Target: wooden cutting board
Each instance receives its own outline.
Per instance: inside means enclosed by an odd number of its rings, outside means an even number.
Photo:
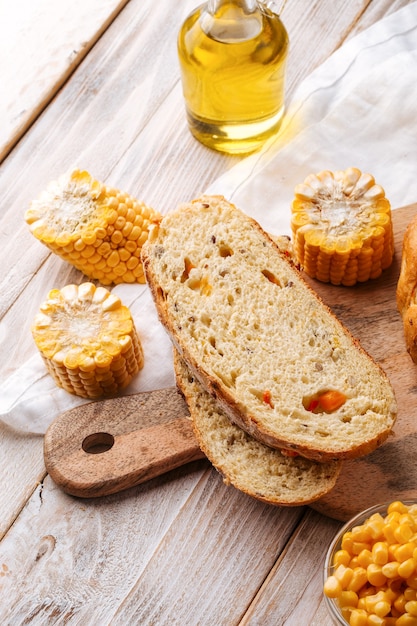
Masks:
[[[381,447],[371,454],[356,460],[345,462],[335,488],[321,500],[311,505],[315,510],[344,522],[358,512],[374,504],[399,499],[417,499],[417,367],[407,353],[403,332],[402,320],[396,308],[396,289],[400,268],[403,237],[406,227],[417,211],[417,202],[406,207],[393,211],[395,243],[395,256],[393,265],[378,279],[348,289],[319,283],[313,280],[308,281],[323,300],[359,341],[367,352],[380,364],[387,374],[394,388],[398,405],[398,415],[393,434]]]
[[[417,368],[406,351],[401,319],[396,307],[396,288],[400,267],[402,244],[405,229],[417,210],[417,203],[393,212],[396,254],[392,266],[378,279],[350,288],[338,287],[307,279],[313,288],[387,373],[395,390],[398,404],[398,417],[393,434],[376,452],[357,460],[345,462],[333,492],[310,506],[325,515],[344,521],[371,505],[396,499],[417,499]],[[55,482],[70,494],[82,497],[94,497],[116,492],[154,477],[190,461],[203,458],[193,434],[187,407],[175,388],[90,403],[66,412],[52,424],[45,436],[44,451],[46,468]]]
[[[183,398],[175,388],[168,388],[88,403],[64,412],[49,427],[44,438],[44,457],[46,469],[55,483],[67,493],[80,497],[97,497],[118,492],[151,479],[187,463],[204,457],[194,436],[188,408]]]

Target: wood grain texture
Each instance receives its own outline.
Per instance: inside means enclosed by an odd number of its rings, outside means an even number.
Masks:
[[[372,1],[365,7],[363,7],[358,17],[357,22],[352,24],[346,36],[346,40],[350,39],[373,24],[379,19],[381,15],[387,16],[399,10],[410,3],[406,0],[378,0],[378,2]]]
[[[156,477],[192,461],[204,458],[194,434],[187,405],[175,387],[139,394],[89,403],[65,412],[50,425],[44,437],[44,458],[47,471],[56,484],[69,494],[86,498],[113,494]]]
[[[109,623],[113,626],[164,624],[176,626],[200,624],[211,626],[237,624],[290,537],[302,514],[302,509],[279,509],[264,505],[223,484],[218,474],[210,470],[206,469],[176,470],[168,477],[159,478],[115,496],[81,501],[66,495],[48,479],[34,494],[21,514],[18,527],[14,526],[0,544],[1,583],[0,588],[0,615],[4,624],[29,624],[36,626],[61,622],[86,626]]]
[[[0,32],[0,54],[2,58],[12,59],[11,63],[1,63],[0,68],[0,83],[3,87],[0,92],[0,162],[17,142],[79,64],[128,0],[88,0],[62,0],[58,3],[54,3],[49,0],[15,0],[1,7]]]
[[[303,510],[276,509],[254,501],[227,487],[205,459],[124,492],[97,500],[77,500],[61,492],[44,472],[42,438],[25,436],[0,427],[0,469],[2,480],[0,495],[0,622],[14,626],[56,624],[84,625],[114,624],[231,626],[240,624],[249,606],[252,625],[310,624],[331,625],[320,596],[320,558],[337,522],[310,510],[299,527]],[[192,139],[186,126],[175,48],[176,33],[184,17],[196,4],[195,0],[156,3],[149,0],[130,0],[108,26],[104,19],[102,33],[93,46],[82,50],[83,58],[42,111],[27,111],[34,121],[0,165],[0,191],[3,205],[0,214],[0,309],[0,381],[35,352],[28,328],[41,300],[51,287],[81,281],[83,276],[54,257],[30,236],[22,217],[31,199],[52,179],[74,165],[87,168],[100,179],[127,190],[163,212],[196,196],[240,159],[212,152]],[[407,0],[355,0],[351,3],[288,1],[282,16],[291,38],[287,86],[288,99],[299,82],[348,38],[395,9],[411,3]],[[42,0],[66,11],[67,3]],[[52,55],[47,39],[41,45]],[[280,601],[273,593],[278,583]],[[53,39],[63,36],[58,27]]]
[[[339,523],[329,518],[323,518],[308,508],[293,537],[293,541],[288,545],[285,552],[276,563],[252,603],[239,626],[253,626],[267,624],[294,626],[319,624],[326,625],[331,623],[323,602],[322,588],[325,553],[334,536],[340,527]],[[320,533],[316,532],[319,525]]]
[[[398,414],[393,433],[383,445],[370,455],[344,463],[334,489],[312,507],[321,512],[341,520],[347,520],[359,511],[375,504],[398,499],[417,499],[417,465],[415,461],[415,448],[417,440],[417,430],[415,417],[417,413],[417,369],[406,350],[402,320],[396,306],[396,288],[400,267],[402,243],[406,227],[417,211],[417,203],[393,212],[393,217],[396,255],[393,264],[379,279],[365,283],[354,289],[336,288],[309,280],[316,290],[368,352],[379,362],[391,381],[397,398]]]

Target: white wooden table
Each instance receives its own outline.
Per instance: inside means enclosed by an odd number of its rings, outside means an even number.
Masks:
[[[323,555],[339,524],[308,508],[285,509],[263,505],[224,485],[220,476],[205,459],[120,494],[93,500],[79,500],[62,493],[44,472],[42,436],[25,436],[1,426],[0,431],[0,624],[13,626],[28,624],[232,626],[237,625],[330,625],[321,595]],[[30,235],[22,216],[32,198],[50,181],[72,166],[83,166],[100,179],[131,192],[163,213],[179,203],[193,199],[240,159],[211,152],[191,138],[186,126],[176,54],[176,35],[183,19],[197,3],[193,0],[155,2],[150,0],[0,0],[0,241],[0,381],[5,379],[36,350],[29,329],[39,304],[39,294],[46,294],[52,285],[81,281],[81,275],[53,256]],[[287,80],[288,99],[299,82],[350,37],[390,13],[410,3],[406,0],[322,0],[318,2],[288,0],[282,16],[291,41]]]

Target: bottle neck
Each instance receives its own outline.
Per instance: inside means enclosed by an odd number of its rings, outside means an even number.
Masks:
[[[254,38],[259,35],[263,28],[262,19],[262,14],[259,5],[258,0],[208,0],[206,7],[201,16],[200,26],[206,34],[216,40],[223,43],[236,43],[246,41]]]
[[[224,7],[234,7],[238,10],[240,10],[246,14],[254,13],[258,7],[258,0],[208,0],[207,4],[207,8],[208,12],[214,15],[218,11],[219,11]]]

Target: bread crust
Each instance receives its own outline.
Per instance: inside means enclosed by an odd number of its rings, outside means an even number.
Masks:
[[[396,296],[398,309],[402,317],[403,323],[404,335],[407,349],[414,363],[417,363],[417,305],[416,301],[417,281],[417,214],[408,225],[404,235],[402,253],[400,274],[397,285]]]
[[[201,449],[223,478],[225,484],[233,486],[247,495],[268,504],[282,506],[300,506],[309,504],[324,496],[334,487],[342,466],[341,462],[318,463],[299,456],[294,458],[285,457],[281,453],[258,442],[232,423],[213,399],[190,372],[174,348],[174,368],[178,389],[184,397],[189,407],[194,432]]]
[[[347,338],[353,350],[361,353],[371,367],[373,376],[387,398],[387,409],[383,424],[370,436],[361,436],[361,440],[356,442],[346,441],[345,447],[335,446],[332,437],[327,437],[325,442],[317,440],[308,442],[289,437],[287,433],[281,433],[279,427],[273,429],[258,413],[248,410],[237,393],[231,389],[204,367],[196,351],[192,352],[186,345],[177,320],[173,318],[172,303],[167,300],[164,290],[159,283],[160,277],[156,269],[156,257],[163,251],[156,248],[165,244],[159,240],[158,232],[154,233],[143,249],[142,258],[146,278],[153,297],[160,320],[167,330],[175,347],[191,372],[207,392],[213,396],[230,420],[259,441],[274,448],[290,450],[312,460],[322,462],[354,458],[370,453],[383,443],[390,434],[396,415],[396,404],[393,390],[385,373],[344,326],[337,319],[330,309],[303,279],[300,273],[281,252],[275,242],[260,226],[256,221],[246,215],[242,218],[250,223],[253,230],[257,231],[272,255],[277,255],[288,267],[294,281],[302,284],[303,293],[309,292],[309,301],[315,301],[326,314],[328,320],[332,320],[339,333]],[[202,198],[180,208],[179,213],[185,222],[194,217],[196,209],[209,210],[213,207],[223,207],[237,209],[220,196],[203,196]]]

